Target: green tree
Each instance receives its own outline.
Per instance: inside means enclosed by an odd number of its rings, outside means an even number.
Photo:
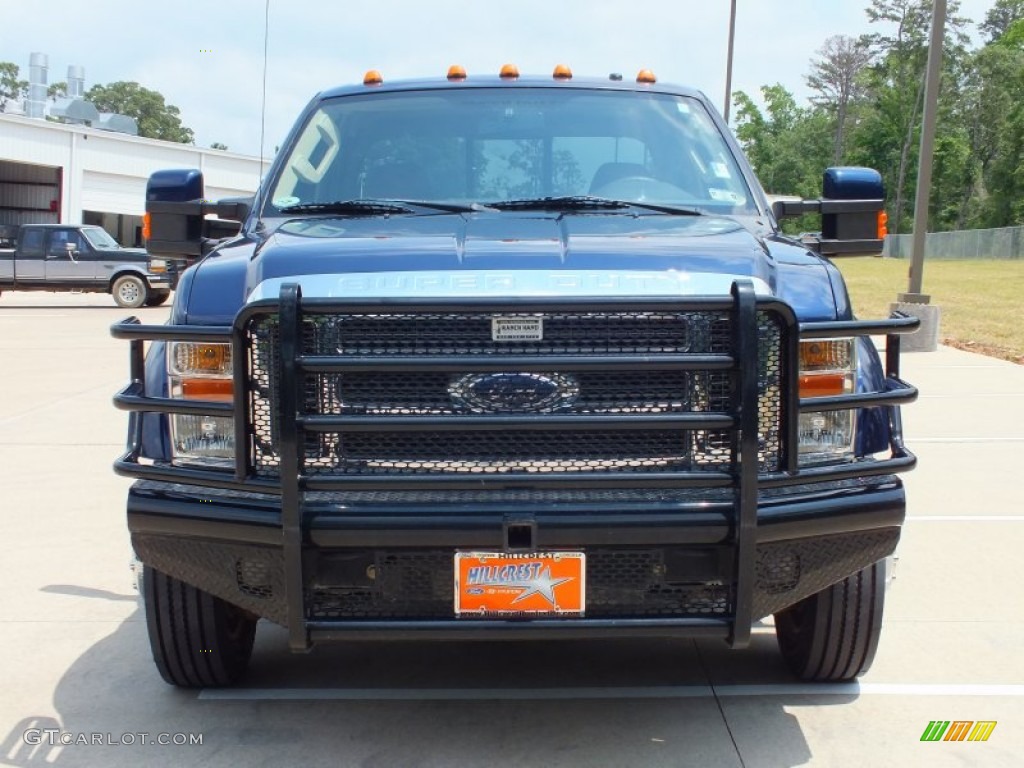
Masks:
[[[67,97],[67,83],[63,81],[59,81],[49,85],[47,89],[47,98],[55,102],[57,99]]]
[[[16,102],[26,98],[29,82],[19,79],[19,68],[16,64],[9,62],[0,62],[0,112],[5,111],[7,104],[12,101]]]
[[[792,94],[780,84],[762,87],[761,92],[765,107],[763,112],[746,93],[740,91],[733,96],[736,109],[736,134],[766,191],[777,194],[816,196],[820,193],[822,171],[828,164],[832,153],[831,134],[828,115],[821,109],[799,107]]]
[[[224,150],[224,151],[228,150],[228,146],[220,142],[213,142],[210,146],[211,149],[220,150]]]
[[[979,25],[979,29],[988,35],[990,42],[996,42],[1001,38],[1014,22],[1024,18],[1024,0],[997,0],[987,14],[985,21]]]
[[[180,111],[176,106],[166,103],[162,94],[146,88],[135,82],[118,81],[110,84],[93,86],[85,95],[85,99],[94,103],[99,111],[123,114],[134,118],[137,122],[140,136],[188,144],[194,143],[194,132],[181,124]]]
[[[979,166],[979,177],[970,207],[970,225],[984,227],[1000,227],[1020,224],[1024,219],[1024,17],[1009,23],[995,39],[974,55],[970,77],[965,91],[966,111],[970,116],[972,154]]]
[[[883,173],[890,198],[890,232],[906,231],[910,224],[908,202],[913,196],[924,92],[924,77],[932,12],[931,0],[873,0],[866,10],[870,23],[882,25],[882,31],[865,36],[863,40],[875,54],[875,63],[869,70],[868,89],[869,113],[857,129],[855,157],[878,168]],[[955,105],[967,62],[965,26],[968,20],[958,16],[959,1],[951,0],[948,10],[940,102],[945,103],[947,114],[952,114],[948,105]],[[954,124],[940,119],[939,132]]]
[[[866,42],[843,35],[837,35],[828,38],[818,52],[819,58],[812,61],[811,72],[806,78],[807,85],[816,94],[811,99],[812,103],[828,111],[834,121],[834,148],[832,162],[837,165],[841,164],[844,153],[846,136],[849,125],[856,122],[856,116],[866,91],[864,77],[866,68],[871,61],[871,53]]]
[[[771,194],[790,195],[812,198],[820,195],[823,170],[830,164],[833,148],[831,117],[825,109],[817,107],[803,108],[798,106],[792,94],[780,84],[761,87],[761,93],[765,106],[763,112],[748,95],[741,91],[733,95],[736,108],[736,134],[766,191]],[[783,222],[785,229],[790,232],[819,228],[818,217],[809,216]]]

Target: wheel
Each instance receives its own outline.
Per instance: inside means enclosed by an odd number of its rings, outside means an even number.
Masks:
[[[139,308],[147,301],[149,292],[147,284],[141,277],[129,274],[120,276],[114,281],[111,291],[114,299],[118,306],[125,308]]]
[[[165,303],[168,299],[170,295],[170,291],[160,291],[151,293],[145,302],[146,306],[159,306]]]
[[[170,684],[189,688],[230,686],[245,674],[253,647],[257,617],[212,595],[145,565],[142,581],[148,632],[154,661],[163,679]]]
[[[782,655],[792,671],[801,679],[819,681],[849,681],[866,672],[872,664],[880,635],[885,591],[885,559],[876,563],[780,612],[775,614],[776,635]]]

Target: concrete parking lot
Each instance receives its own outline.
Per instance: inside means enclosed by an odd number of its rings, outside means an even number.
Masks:
[[[813,686],[794,683],[784,671],[770,626],[757,627],[750,649],[734,652],[713,641],[330,646],[305,656],[289,655],[283,630],[261,623],[251,674],[243,687],[228,691],[181,692],[162,683],[150,659],[145,623],[131,585],[123,500],[129,481],[113,476],[110,463],[123,446],[126,416],[113,410],[109,397],[127,378],[128,344],[110,339],[108,325],[126,315],[107,295],[4,294],[0,299],[0,679],[0,764],[14,766],[238,766],[522,766],[1012,766],[1024,764],[1024,598],[1021,564],[1024,550],[1024,367],[947,348],[904,356],[904,375],[922,389],[921,400],[904,411],[908,443],[920,458],[919,469],[906,477],[910,506],[875,666],[857,685]],[[923,730],[933,721],[996,721],[986,742],[921,742]],[[163,322],[167,308],[137,310],[144,322]]]

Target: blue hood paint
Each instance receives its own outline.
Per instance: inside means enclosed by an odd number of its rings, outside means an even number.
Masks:
[[[176,314],[187,306],[187,323],[228,324],[254,288],[263,280],[295,275],[438,270],[668,270],[753,276],[766,281],[773,293],[793,306],[802,321],[832,319],[845,314],[846,299],[837,302],[827,262],[785,239],[761,239],[732,219],[707,216],[604,214],[563,215],[545,212],[482,212],[469,214],[437,214],[355,218],[338,217],[293,219],[279,224],[261,243],[242,237],[218,249],[189,272],[203,276],[183,283],[188,293],[185,304],[176,304]]]

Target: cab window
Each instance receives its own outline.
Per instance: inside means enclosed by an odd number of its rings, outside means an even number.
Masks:
[[[40,229],[28,229],[20,236],[20,241],[19,256],[26,258],[42,258],[43,254],[43,239],[44,231]]]

